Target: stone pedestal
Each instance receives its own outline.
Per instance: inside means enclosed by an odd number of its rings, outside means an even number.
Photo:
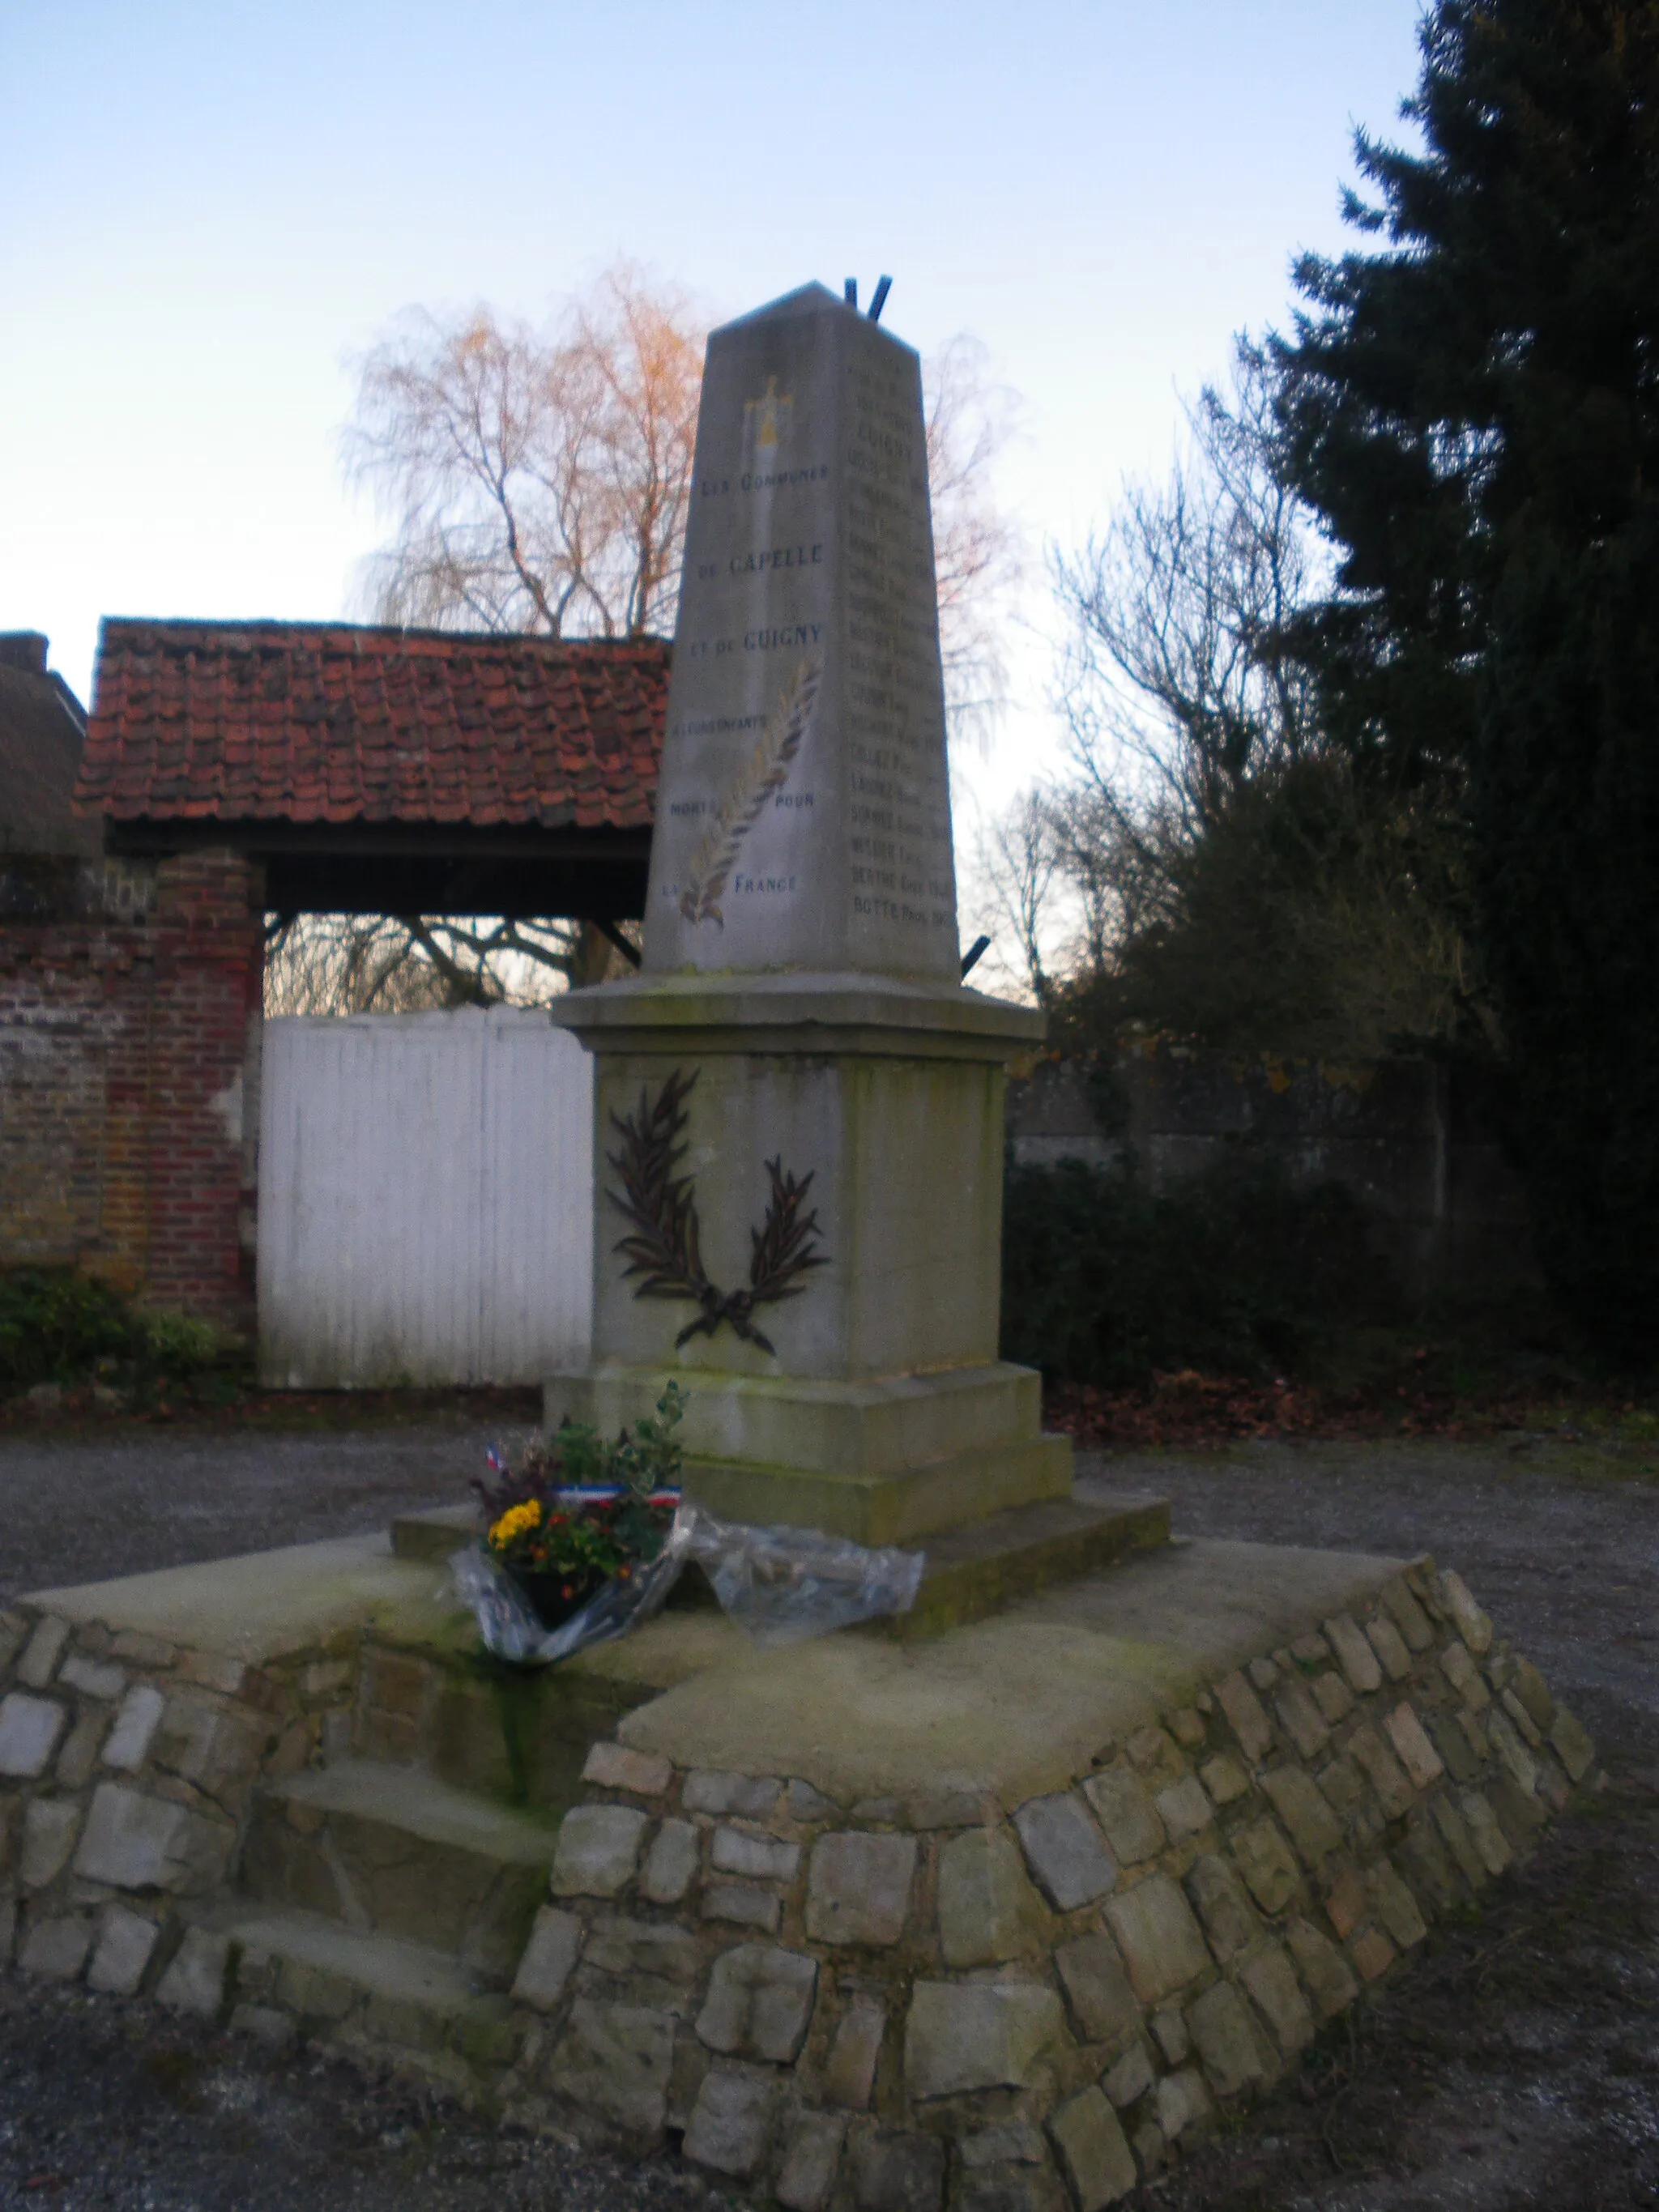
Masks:
[[[1040,1433],[1038,1376],[998,1359],[1004,1069],[1007,1057],[1040,1036],[1041,1016],[952,987],[848,975],[646,978],[568,997],[555,1012],[595,1053],[597,1191],[593,1352],[589,1369],[549,1378],[547,1411],[614,1429],[649,1412],[671,1375],[687,1394],[688,1480],[693,1494],[731,1518],[822,1527],[869,1544],[898,1543],[1070,1492],[1070,1445]],[[809,1183],[802,1210],[815,1219],[811,1266],[779,1301],[754,1307],[746,1339],[728,1322],[675,1342],[701,1311],[693,1299],[644,1296],[620,1244],[637,1231],[625,1208],[628,1135],[672,1083],[689,1080],[677,1178],[689,1178],[698,1252],[708,1282],[724,1294],[747,1285],[772,1187],[767,1162]]]
[[[1114,2204],[1217,2118],[1235,2136],[1315,2034],[1420,1948],[1436,1919],[1462,1928],[1596,1768],[1592,1741],[1460,1581],[1431,1563],[1203,1540],[1164,1547],[935,1640],[844,1634],[759,1653],[715,1609],[678,1611],[509,1686],[480,1670],[472,1620],[448,1605],[431,1518],[419,1527],[208,1563],[25,1598],[0,1620],[0,1756],[23,1894],[0,1897],[0,1970],[154,2003],[283,2049],[297,2036],[478,2102],[515,2124],[642,2157],[678,2139],[684,2160],[757,2206],[944,2212],[947,2163],[955,2208]]]

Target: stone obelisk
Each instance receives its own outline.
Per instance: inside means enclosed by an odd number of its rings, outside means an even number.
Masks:
[[[919,362],[912,351],[815,284],[714,334],[704,386],[647,915],[646,967],[652,971],[859,971],[956,983],[959,968],[941,670]]]
[[[1040,1433],[1038,1376],[998,1358],[1005,1065],[1042,1036],[1042,1016],[962,987],[920,363],[915,352],[816,283],[715,331],[708,346],[653,843],[641,972],[627,981],[568,994],[553,1013],[597,1055],[594,1329],[591,1366],[549,1378],[546,1411],[617,1426],[647,1413],[670,1376],[686,1393],[687,1486],[714,1510],[745,1521],[819,1526],[869,1543],[904,1542],[1069,1494],[1070,1446]]]

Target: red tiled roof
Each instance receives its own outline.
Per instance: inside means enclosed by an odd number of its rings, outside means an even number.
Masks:
[[[663,641],[581,641],[313,623],[173,622],[106,618],[101,626],[92,710],[76,796],[79,807],[116,819],[282,820],[634,829],[650,825],[666,701],[670,647]]]

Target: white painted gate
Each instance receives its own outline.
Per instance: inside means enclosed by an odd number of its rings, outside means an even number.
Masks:
[[[498,1009],[393,1016],[271,1018],[264,1024],[258,1181],[258,1283],[260,1375],[268,1386],[307,1388],[537,1382],[550,1368],[586,1363],[591,1331],[592,1075],[590,1057],[542,1013]]]

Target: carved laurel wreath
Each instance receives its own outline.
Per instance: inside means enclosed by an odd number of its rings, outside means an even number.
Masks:
[[[699,1334],[713,1336],[723,1323],[771,1355],[775,1348],[754,1322],[756,1308],[798,1296],[807,1272],[830,1263],[817,1249],[820,1231],[816,1211],[803,1212],[815,1170],[799,1179],[781,1169],[781,1156],[765,1163],[771,1188],[763,1225],[752,1231],[748,1285],[723,1293],[709,1279],[703,1267],[692,1176],[675,1173],[687,1150],[683,1139],[689,1119],[684,1103],[699,1079],[677,1070],[667,1078],[653,1103],[642,1089],[636,1114],[610,1116],[621,1140],[618,1151],[605,1155],[623,1186],[605,1194],[633,1227],[613,1248],[629,1260],[623,1279],[640,1277],[635,1297],[696,1301],[701,1311],[676,1337],[677,1350]]]

